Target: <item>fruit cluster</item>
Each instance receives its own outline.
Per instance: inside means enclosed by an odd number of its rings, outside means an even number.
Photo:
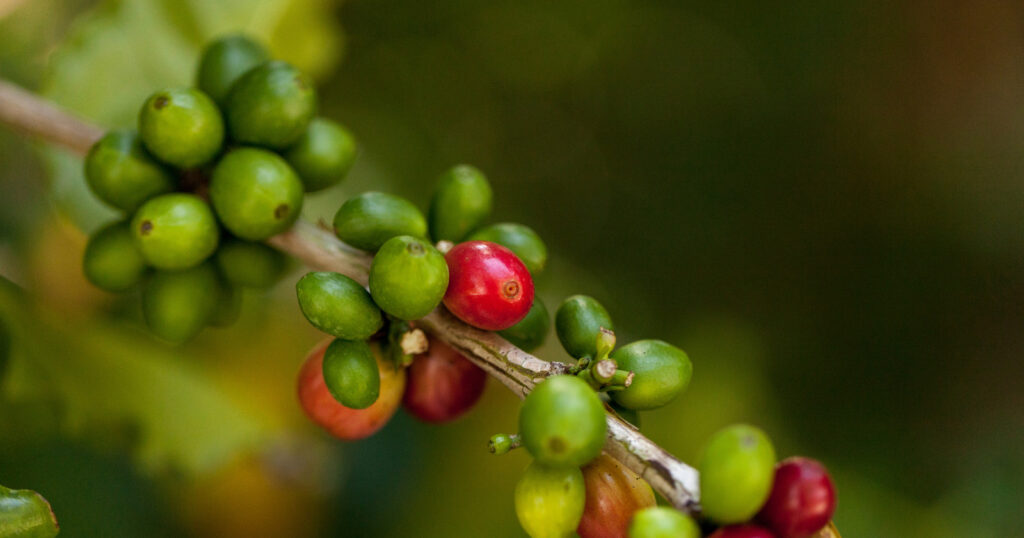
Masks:
[[[105,226],[90,237],[84,256],[83,271],[92,284],[109,291],[123,292],[142,284],[143,318],[153,333],[170,342],[184,342],[206,326],[230,324],[240,312],[240,288],[268,288],[284,273],[286,258],[260,242],[289,228],[300,214],[304,193],[321,190],[343,180],[356,155],[355,141],[346,129],[331,120],[317,117],[316,91],[310,78],[286,62],[271,60],[263,47],[245,36],[229,36],[211,43],[202,54],[194,88],[168,88],[153,93],[140,108],[137,130],[110,131],[91,148],[85,160],[85,178],[93,193],[109,206],[124,213],[124,219]]]

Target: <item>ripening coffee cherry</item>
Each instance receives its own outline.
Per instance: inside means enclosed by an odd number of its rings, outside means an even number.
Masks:
[[[492,190],[484,174],[470,165],[457,165],[441,175],[437,189],[432,199],[429,214],[430,233],[435,241],[446,240],[456,242],[461,241],[474,230],[490,215],[492,203]]]
[[[445,256],[448,265],[449,285],[444,298],[445,305],[456,317],[469,324],[485,330],[498,331],[511,327],[522,320],[530,310],[534,297],[534,288],[532,278],[523,263],[510,250],[497,244],[484,241],[471,241],[456,245]]]
[[[448,345],[436,339],[431,339],[427,353],[416,356],[408,370],[408,380],[402,404],[410,414],[426,422],[435,423],[451,421],[468,411],[479,399],[483,392],[487,377],[485,372]]]
[[[216,271],[211,263],[204,263],[195,267],[177,271],[158,271],[145,283],[142,293],[142,307],[145,321],[150,330],[160,338],[173,343],[182,343],[194,337],[209,323],[216,312],[221,295],[220,285]]]
[[[371,343],[370,347],[376,361],[380,382],[379,395],[374,403],[365,409],[353,409],[340,404],[327,388],[323,374],[323,366],[324,354],[331,340],[325,340],[316,346],[307,357],[299,373],[297,390],[300,403],[304,411],[311,420],[339,439],[348,440],[358,440],[369,436],[376,432],[386,424],[398,409],[405,385],[405,370],[394,366],[393,362],[384,358],[377,343]]]
[[[526,266],[532,275],[536,275],[542,271],[546,263],[547,257],[547,250],[545,245],[538,235],[530,228],[522,224],[510,223],[500,223],[487,226],[476,231],[468,237],[466,241],[489,241],[503,246],[514,252]]]
[[[753,426],[738,424],[723,429],[713,435],[706,446],[698,467],[700,474],[701,503],[704,515],[721,524],[741,523],[749,520],[757,513],[767,498],[772,486],[775,458],[774,448],[764,432]]]
[[[634,373],[634,378],[630,386],[623,390],[610,393],[612,400],[621,406],[636,410],[649,410],[666,405],[685,390],[692,376],[692,363],[684,351],[661,340],[641,340],[627,345],[615,351],[612,356],[620,368]]]
[[[514,325],[506,329],[499,331],[500,335],[514,345],[528,352],[540,347],[543,343],[550,329],[551,321],[547,310],[540,298],[535,295],[532,306],[525,317]]]
[[[158,91],[147,99],[140,112],[138,130],[143,143],[149,152],[163,162],[179,168],[192,168],[209,162],[220,152],[224,139],[224,125],[220,111],[212,100],[200,90],[175,88]]]
[[[173,191],[175,187],[175,180],[169,171],[159,164],[146,152],[138,135],[133,131],[111,131],[93,145],[86,157],[84,169],[87,183],[93,193],[102,201],[114,208],[130,212],[135,210],[145,201],[155,196]]]
[[[372,261],[369,277],[369,288],[373,299],[384,312],[403,320],[414,320],[426,316],[441,302],[449,283],[449,273],[445,258],[428,241],[404,235],[391,238],[384,243]]]
[[[196,76],[196,85],[219,105],[223,105],[226,97],[233,84],[244,74],[251,69],[265,62],[269,56],[264,47],[247,36],[239,34],[235,34],[222,37],[208,44],[202,54]]]
[[[261,241],[288,229],[299,216],[303,201],[303,190],[302,183],[284,159],[272,152],[255,148],[239,148],[225,155],[214,168],[210,185],[210,198],[219,219],[231,233],[241,238],[253,241]]]
[[[109,225],[94,233],[89,239],[84,252],[83,263],[83,272],[87,279],[96,286],[106,291],[117,292],[128,290],[140,282],[147,269],[145,260],[135,244],[127,222],[118,222]]]
[[[773,533],[766,529],[755,525],[747,524],[722,527],[711,534],[709,538],[778,538]]]
[[[375,359],[367,342],[336,339],[326,348],[322,364],[323,376],[327,389],[338,402],[351,409],[365,409],[377,400],[380,390],[380,378]]]
[[[352,134],[340,124],[325,118],[319,117],[312,120],[304,134],[284,153],[284,157],[298,174],[304,185],[306,192],[318,191],[337,184],[345,177],[355,161],[357,150],[356,141]]]
[[[535,461],[531,463],[516,486],[514,494],[516,514],[523,529],[531,538],[563,538],[571,536],[578,525],[584,509],[585,497],[585,485],[581,471],[575,467],[547,467]]]
[[[696,522],[690,517],[672,508],[656,506],[644,509],[635,514],[629,527],[628,534],[629,538],[700,538],[701,532]]]
[[[607,427],[603,405],[596,393],[586,382],[574,376],[558,375],[543,380],[526,397],[519,413],[519,430],[525,447],[538,462],[553,466],[581,466],[592,460],[599,454],[604,443]]]
[[[234,238],[230,238],[222,242],[214,257],[219,269],[229,283],[234,286],[262,289],[268,288],[275,284],[283,274],[287,266],[287,258],[280,252],[262,243],[247,241]]]
[[[771,493],[758,515],[757,519],[775,532],[779,538],[804,538],[812,535],[827,525],[831,519],[836,507],[836,493],[834,485],[825,467],[819,462],[809,458],[793,457],[782,461],[776,466]]]
[[[135,214],[131,222],[131,228],[135,243],[145,260],[154,267],[167,270],[183,269],[196,266],[216,251],[219,240],[219,230],[216,219],[207,203],[195,195],[180,193],[171,193],[156,197],[146,202]]]
[[[349,199],[340,207],[334,217],[333,224],[336,235],[347,244],[366,251],[375,252],[388,240],[399,235],[404,235],[425,239],[427,230],[426,220],[417,207],[404,198],[380,192],[366,192]]]
[[[628,534],[628,526],[635,512],[656,505],[654,494],[648,483],[606,454],[601,454],[582,469],[586,490],[586,499],[585,508],[577,530],[581,538],[626,538]]]
[[[365,340],[378,331],[384,324],[381,312],[367,291],[356,281],[344,275],[333,272],[311,272],[302,277],[296,285],[298,301],[303,314],[315,328],[339,338],[349,340]]]
[[[563,347],[570,356],[577,358],[588,356],[592,358],[596,356],[596,341],[601,328],[609,330],[614,330],[610,316],[607,311],[598,301],[591,297],[583,295],[574,295],[564,300],[556,312],[555,321],[556,332]]]
[[[235,82],[225,99],[225,114],[230,133],[233,139],[241,143],[262,146],[274,149],[285,149],[297,141],[305,132],[317,109],[316,93],[313,81],[290,64],[280,61],[269,61],[248,71]]]

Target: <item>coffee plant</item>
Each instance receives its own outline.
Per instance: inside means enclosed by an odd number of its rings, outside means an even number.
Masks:
[[[96,130],[24,93],[10,93],[35,115],[0,113],[4,120],[73,148],[89,148],[84,161],[85,178],[95,196],[124,215],[91,235],[83,256],[83,274],[97,287],[114,293],[140,288],[145,322],[155,336],[173,343],[187,342],[207,326],[231,324],[240,312],[239,290],[268,288],[284,276],[289,254],[314,269],[296,282],[297,304],[311,325],[329,336],[310,351],[297,377],[298,402],[310,419],[339,440],[367,438],[385,425],[401,405],[423,422],[440,423],[457,419],[477,404],[489,373],[524,399],[514,431],[497,433],[480,445],[499,455],[521,447],[534,459],[510,495],[522,529],[532,537],[631,537],[797,538],[839,536],[831,524],[837,494],[825,466],[806,457],[778,460],[769,436],[757,427],[740,423],[711,436],[696,469],[685,465],[639,433],[640,413],[662,408],[686,390],[694,371],[689,355],[675,345],[658,339],[618,342],[611,312],[587,294],[568,297],[551,314],[535,294],[534,277],[545,269],[549,250],[531,227],[517,223],[488,223],[496,196],[482,171],[465,164],[441,172],[426,216],[412,202],[390,193],[368,192],[351,197],[335,212],[330,229],[297,222],[305,195],[342,182],[357,155],[355,138],[340,124],[317,115],[317,94],[311,78],[287,63],[273,59],[259,43],[238,34],[211,42],[201,56],[193,88],[160,88],[140,105],[137,129],[96,135]],[[544,361],[527,353],[543,343],[552,326],[571,362]],[[656,506],[655,491],[671,506]]]

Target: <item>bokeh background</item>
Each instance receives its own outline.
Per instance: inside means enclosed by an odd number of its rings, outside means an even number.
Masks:
[[[589,0],[352,0],[0,0],[0,76],[42,93],[106,127],[130,126],[143,97],[160,86],[189,84],[201,43],[225,31],[247,30],[320,80],[323,113],[348,125],[361,140],[361,158],[343,186],[307,199],[306,217],[326,220],[347,196],[369,189],[397,192],[425,207],[438,173],[456,162],[470,162],[486,171],[496,191],[495,220],[527,222],[547,241],[553,258],[537,286],[550,309],[572,292],[594,294],[613,312],[621,341],[658,336],[688,350],[696,368],[690,391],[666,408],[642,416],[643,431],[686,461],[695,461],[704,440],[719,427],[744,420],[768,430],[780,455],[809,454],[831,467],[841,495],[836,522],[847,537],[1005,537],[1024,531],[1024,412],[1024,6],[1007,0],[720,2]],[[295,373],[306,351],[321,338],[299,316],[292,291],[300,266],[267,296],[246,297],[244,319],[231,329],[208,330],[191,344],[175,349],[149,339],[140,323],[137,297],[113,297],[89,288],[78,270],[86,233],[112,217],[85,191],[78,159],[0,127],[0,275],[13,282],[0,287],[0,485],[38,490],[52,502],[65,536],[521,536],[512,507],[512,488],[528,459],[521,453],[494,459],[484,448],[490,434],[514,429],[518,401],[494,381],[474,413],[453,424],[430,428],[401,413],[379,435],[358,444],[335,442],[306,423],[293,397]],[[552,359],[566,358],[552,336],[539,354]]]

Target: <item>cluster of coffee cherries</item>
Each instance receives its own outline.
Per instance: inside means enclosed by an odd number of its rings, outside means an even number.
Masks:
[[[305,193],[323,189],[343,180],[356,156],[356,144],[350,133],[338,123],[317,116],[317,100],[313,80],[286,62],[271,60],[265,48],[245,36],[233,35],[212,42],[201,55],[194,88],[169,88],[155,92],[142,104],[136,129],[109,132],[92,147],[85,160],[85,176],[90,189],[102,201],[125,215],[91,235],[82,261],[85,275],[97,287],[114,292],[126,292],[141,285],[143,316],[152,333],[176,344],[190,339],[205,327],[231,324],[239,315],[242,288],[266,288],[276,282],[286,269],[286,257],[261,242],[289,228],[300,214]]]

